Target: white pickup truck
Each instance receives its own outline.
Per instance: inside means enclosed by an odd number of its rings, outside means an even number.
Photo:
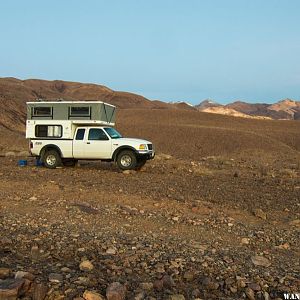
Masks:
[[[145,164],[147,160],[154,158],[155,154],[153,144],[146,140],[131,138],[124,138],[117,130],[112,127],[106,126],[88,125],[76,127],[73,131],[72,138],[62,138],[59,126],[43,125],[37,125],[35,129],[35,134],[36,138],[29,138],[31,155],[40,158],[47,168],[55,168],[62,165],[74,165],[79,160],[91,160],[114,161],[121,170],[139,169]],[[49,131],[51,137],[49,139]]]

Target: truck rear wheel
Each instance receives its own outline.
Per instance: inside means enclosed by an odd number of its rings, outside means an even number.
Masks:
[[[61,158],[59,154],[56,150],[49,150],[48,152],[47,150],[43,157],[43,162],[45,166],[45,167],[53,169],[62,165],[62,163]]]
[[[124,170],[131,170],[135,168],[137,164],[137,160],[136,156],[134,152],[130,150],[122,150],[117,157],[117,165],[119,169]]]

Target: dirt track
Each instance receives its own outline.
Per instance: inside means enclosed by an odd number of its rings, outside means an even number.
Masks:
[[[254,295],[255,299],[282,298],[282,292],[299,292],[299,259],[300,179],[298,166],[294,165],[289,169],[257,166],[245,161],[218,157],[210,157],[195,161],[187,161],[161,155],[151,162],[140,172],[125,174],[119,172],[109,164],[83,162],[79,167],[51,170],[30,166],[22,168],[16,166],[17,157],[1,158],[1,174],[0,191],[1,195],[0,224],[2,231],[0,242],[0,266],[9,268],[14,272],[20,270],[29,272],[34,275],[31,293],[38,281],[47,286],[47,299],[72,299],[77,296],[82,296],[85,290],[94,290],[103,295],[109,283],[117,281],[127,286],[127,299],[183,299],[177,294],[181,294],[187,299],[242,299]],[[78,264],[85,260],[91,261],[94,267],[91,271],[81,271]],[[59,284],[48,281],[51,273],[60,275]],[[264,257],[263,266],[257,265],[257,255]]]

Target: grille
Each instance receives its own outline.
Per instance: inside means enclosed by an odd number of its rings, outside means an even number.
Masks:
[[[153,145],[151,144],[147,144],[148,150],[153,150]]]

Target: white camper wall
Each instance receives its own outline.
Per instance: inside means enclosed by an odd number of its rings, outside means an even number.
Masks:
[[[61,139],[73,139],[73,135],[75,131],[74,126],[76,129],[76,126],[72,124],[72,121],[67,121],[47,120],[27,120],[26,125],[26,138],[32,139],[37,138],[35,135],[35,129],[36,125],[53,125],[62,126],[62,134]],[[42,139],[42,138],[38,138],[40,139]]]

